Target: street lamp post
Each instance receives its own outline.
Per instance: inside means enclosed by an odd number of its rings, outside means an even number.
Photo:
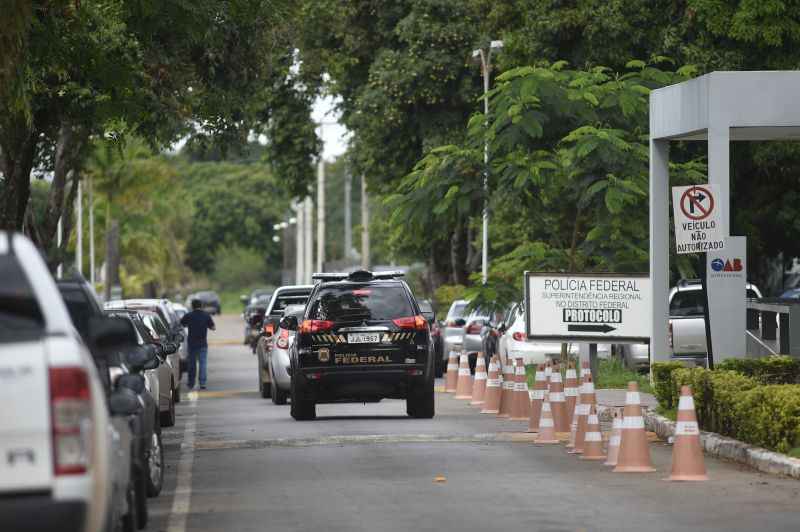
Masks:
[[[489,152],[488,135],[484,142],[484,170],[483,191],[484,195],[483,210],[482,249],[482,283],[486,285],[488,277],[488,240],[489,218],[489,188],[488,184],[489,168]],[[503,41],[499,40],[493,40],[487,49],[480,48],[473,51],[472,54],[473,59],[480,62],[483,80],[484,90],[484,106],[485,126],[488,130],[489,118],[489,105],[488,96],[491,68],[491,55],[493,50],[500,50],[503,46]]]

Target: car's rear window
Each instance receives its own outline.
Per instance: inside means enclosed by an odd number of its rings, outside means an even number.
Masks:
[[[705,308],[704,294],[704,290],[688,290],[677,292],[673,297],[670,303],[670,315],[675,317],[698,316],[703,316]],[[746,292],[746,298],[758,298],[757,294],[750,288]]]
[[[44,333],[44,321],[41,310],[26,276],[15,258],[10,255],[0,255],[0,299],[0,342],[11,342],[27,340],[39,337]]]
[[[69,314],[75,327],[85,342],[89,343],[89,322],[90,318],[93,314],[93,310],[84,292],[78,288],[59,286],[59,290],[66,305]]]
[[[355,285],[323,287],[312,304],[309,317],[318,320],[331,320],[339,323],[344,322],[379,321],[387,320],[415,315],[413,309],[404,288],[399,285],[369,285],[363,286]]]
[[[451,308],[448,314],[448,319],[455,319],[465,317],[468,305],[468,303],[455,303]]]
[[[277,296],[274,304],[271,310],[270,316],[282,316],[285,308],[290,305],[305,305],[308,300],[310,293],[306,292],[307,293],[284,293]]]

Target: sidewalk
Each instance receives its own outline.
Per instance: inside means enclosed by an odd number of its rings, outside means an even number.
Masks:
[[[626,394],[627,390],[623,389],[595,389],[597,404],[603,407],[625,407]],[[658,403],[653,394],[640,392],[641,403],[644,408],[649,409],[655,409]]]

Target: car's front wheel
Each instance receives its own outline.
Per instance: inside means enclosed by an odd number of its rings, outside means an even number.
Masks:
[[[271,389],[269,384],[264,381],[264,377],[265,369],[262,360],[262,356],[259,354],[257,354],[258,362],[258,370],[259,388],[260,396],[265,399],[270,398],[271,394]]]
[[[304,391],[302,386],[293,377],[290,389],[291,397],[291,405],[290,412],[292,417],[297,421],[312,420],[316,418],[316,407],[315,402],[304,397]]]
[[[270,392],[273,403],[277,405],[286,405],[288,398],[288,393],[282,390],[278,387],[270,366],[269,372],[270,376]]]
[[[434,417],[435,413],[435,406],[433,381],[432,380],[421,386],[410,388],[407,399],[407,413],[410,417],[421,419],[429,419]]]
[[[175,412],[174,389],[172,381],[171,384],[171,390],[169,402],[169,407],[167,411],[161,412],[160,417],[160,422],[162,427],[170,427],[174,426],[175,422]]]

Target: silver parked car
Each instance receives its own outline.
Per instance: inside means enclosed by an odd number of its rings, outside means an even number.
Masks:
[[[263,364],[268,373],[272,402],[278,405],[286,404],[291,384],[289,350],[297,333],[284,328],[279,325],[277,331],[270,339],[264,338],[260,345],[261,351],[258,355],[264,357]],[[288,305],[284,310],[282,319],[288,316],[293,316],[301,322],[305,308],[304,304]]]
[[[444,320],[442,359],[442,367],[446,367],[450,351],[453,350],[460,350],[463,344],[464,330],[466,323],[467,308],[469,303],[467,300],[457,300],[452,303]]]

